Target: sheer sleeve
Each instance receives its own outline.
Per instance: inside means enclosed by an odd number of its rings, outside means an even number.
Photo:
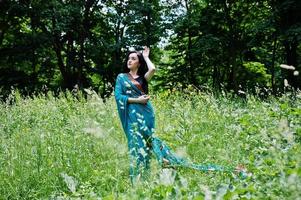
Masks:
[[[125,93],[124,86],[125,88],[123,81],[123,77],[122,79],[123,74],[119,74],[117,77],[117,78],[114,91],[115,98],[118,110],[118,113],[122,123],[122,125],[125,131],[127,129],[126,124],[127,115],[128,99],[129,98]]]

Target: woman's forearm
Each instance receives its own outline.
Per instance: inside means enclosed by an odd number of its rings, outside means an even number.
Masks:
[[[138,98],[130,98],[132,97],[128,98],[128,103],[139,103],[139,102]]]
[[[151,61],[149,58],[150,57],[145,57],[144,59],[147,65],[148,69],[148,71],[154,71],[155,70],[155,66]]]
[[[151,79],[155,72],[155,67],[154,65],[148,57],[145,57],[144,59],[147,65],[148,69],[148,70],[145,75],[146,76],[144,76],[147,81],[149,81]]]
[[[143,104],[147,104],[147,103],[150,98],[148,95],[142,95],[137,98],[135,98],[129,97],[128,99],[128,103],[134,103]]]

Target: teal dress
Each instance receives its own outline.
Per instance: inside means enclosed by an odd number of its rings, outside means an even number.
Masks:
[[[155,120],[154,111],[150,101],[145,104],[132,103],[128,103],[128,98],[136,98],[145,94],[141,85],[128,73],[120,73],[117,77],[114,93],[119,115],[123,129],[127,138],[130,160],[130,175],[131,181],[133,184],[138,177],[145,177],[149,174],[151,154],[152,152],[161,166],[176,167],[187,167],[203,171],[233,171],[233,169],[211,164],[195,164],[184,158],[181,158],[174,153],[162,140],[154,136]]]

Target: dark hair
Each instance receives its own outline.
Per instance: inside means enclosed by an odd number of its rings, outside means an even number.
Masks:
[[[129,58],[130,54],[135,53],[137,54],[140,65],[138,69],[138,72],[137,72],[139,76],[144,77],[144,76],[146,73],[148,69],[147,68],[146,62],[145,61],[141,53],[137,51],[129,51],[127,54],[125,61],[124,68],[124,73],[128,73],[130,70],[127,66],[127,62]]]

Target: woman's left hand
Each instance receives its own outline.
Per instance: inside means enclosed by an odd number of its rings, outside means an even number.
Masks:
[[[144,46],[144,51],[143,49],[142,54],[144,58],[148,58],[149,56],[150,49],[146,46]]]

